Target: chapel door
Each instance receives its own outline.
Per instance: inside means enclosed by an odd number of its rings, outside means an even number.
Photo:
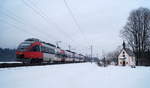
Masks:
[[[123,66],[125,66],[125,61],[123,61]]]

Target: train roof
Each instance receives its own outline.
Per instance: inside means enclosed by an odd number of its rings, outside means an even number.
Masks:
[[[37,42],[35,41],[40,42],[40,40],[35,38],[29,38],[24,41],[34,41]]]
[[[80,54],[78,55],[85,56],[81,54]]]
[[[36,38],[29,38],[24,41],[29,41],[40,42],[47,45],[54,47],[57,47],[53,44],[49,43],[47,43]]]
[[[74,52],[69,50],[65,50],[72,53],[76,53]]]
[[[70,50],[66,50],[66,51],[71,52]]]
[[[50,43],[42,42],[43,43],[50,46],[55,47],[57,47],[55,45]]]

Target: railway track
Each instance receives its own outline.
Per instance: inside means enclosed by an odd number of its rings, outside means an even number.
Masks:
[[[53,65],[66,64],[70,64],[74,62],[69,62],[68,63],[64,62],[61,63],[39,63],[41,64],[35,63],[31,63],[33,64],[27,63],[26,64],[20,63],[0,63],[0,68],[10,68],[17,67],[21,67],[34,66],[40,66],[49,65]],[[75,62],[76,63],[84,63],[82,62]]]

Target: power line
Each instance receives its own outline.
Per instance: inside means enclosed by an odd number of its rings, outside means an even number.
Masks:
[[[30,23],[24,22],[25,20],[18,16],[14,14],[13,12],[9,11],[9,10],[5,9],[5,11],[7,11],[7,13],[3,11],[3,14],[8,17],[11,18],[13,20],[19,23],[20,23],[27,26],[30,26],[31,27],[31,29],[33,29],[39,32],[40,34],[43,33],[43,32],[45,33],[44,35],[45,37],[50,37],[51,39],[57,39],[51,35],[49,34],[44,32],[45,32],[40,30],[38,27],[35,26],[35,25],[32,25]],[[9,13],[11,14],[10,16]],[[9,13],[8,13],[9,12]],[[8,13],[8,14],[7,14]],[[20,20],[19,20],[20,19]]]
[[[12,23],[13,22],[2,20],[4,19],[0,19],[0,21],[5,23],[10,26],[14,27],[14,28],[19,30],[20,31],[24,32],[25,33],[29,33],[27,34],[33,36],[37,36],[37,35],[25,30],[20,30],[20,28]],[[9,29],[13,30],[10,28],[9,28]],[[3,41],[7,42],[4,40],[3,40]],[[7,43],[6,43],[7,45],[9,44]],[[21,34],[21,36],[22,36],[22,35]]]
[[[87,40],[82,30],[81,29],[80,25],[79,24],[76,19],[76,18],[68,4],[66,0],[64,0],[65,6],[67,7],[68,11],[73,19],[73,20],[79,31],[83,37],[83,38]]]
[[[7,13],[5,12],[3,13],[5,17],[6,16],[15,21],[24,25],[27,25],[27,23],[23,21],[24,19],[21,19],[22,18],[16,15],[14,13],[11,13],[11,15],[10,16],[8,12],[11,12],[7,10]],[[8,24],[9,25],[13,26],[15,29],[18,29],[20,31],[20,28],[18,26],[16,26],[16,24],[14,25],[12,22],[9,22],[9,21],[4,21],[4,20],[0,19],[2,21]],[[38,36],[28,31],[25,30],[21,30],[22,32],[27,33],[33,36]],[[30,26],[35,28],[34,26],[30,25]],[[8,13],[8,14],[7,13]]]
[[[73,42],[76,42],[76,44],[80,45],[77,43],[79,42],[74,41],[76,40],[72,39],[72,37],[65,32],[53,21],[38,7],[35,3],[30,0],[24,1],[26,0],[22,0],[25,5],[31,9],[44,20],[49,24],[51,25],[51,23],[54,24],[58,32],[61,32],[64,36],[65,38],[69,39]],[[31,5],[32,3],[32,7]],[[34,9],[33,7],[34,5]],[[27,3],[27,1],[28,1],[28,2]],[[30,4],[29,5],[29,3],[30,3]],[[36,8],[36,9],[35,10],[35,8]],[[38,9],[38,10],[37,11],[37,9]],[[48,19],[49,19],[49,20],[48,21]]]
[[[72,41],[74,40],[65,32],[63,30],[61,30],[61,28],[53,21],[37,6],[32,1],[29,0],[26,0],[26,1],[25,0],[22,0],[25,5],[34,11],[38,15],[49,24],[51,25],[51,24],[54,24],[58,32],[62,33],[64,35],[65,38],[69,38]],[[38,10],[34,9],[37,8]],[[27,3],[27,1],[29,2]],[[30,4],[32,4],[32,6]],[[34,6],[34,8],[32,6]],[[50,22],[49,20],[51,20]],[[31,3],[29,4],[29,3]],[[48,19],[50,19],[48,20]],[[38,11],[39,10],[39,11]]]
[[[83,35],[83,39],[86,40],[86,43],[89,44],[88,41],[88,40],[81,28],[75,16],[75,15],[69,6],[69,5],[66,0],[63,0],[65,5],[68,10],[68,11],[70,14],[74,22],[77,27],[77,28],[79,31],[81,35],[82,37]],[[91,53],[91,55],[92,55],[92,54]],[[92,59],[92,56],[91,57]]]
[[[11,15],[4,13],[5,15],[6,16],[15,21],[24,25],[30,26],[31,28],[36,29],[36,32],[37,30],[40,34],[42,32],[39,30],[38,29],[37,27],[23,21],[23,19],[22,19],[18,16],[11,13]],[[35,13],[41,17],[43,18],[41,19],[43,19],[49,24],[50,24],[49,20],[46,18],[49,18],[43,11],[38,8],[38,10],[37,10],[27,3],[24,1],[26,0],[23,0],[30,9],[31,7],[32,9]],[[55,25],[59,31],[60,32],[61,31],[61,33],[62,33],[68,38],[72,41],[74,42],[76,41],[72,39],[69,35],[65,34],[65,32],[64,31],[60,30],[59,26],[54,22],[52,22],[54,25],[55,23]],[[14,28],[15,26],[15,28],[20,30],[20,27],[19,29],[16,25],[15,25],[11,23],[11,26],[12,24]],[[32,34],[32,33],[25,30],[21,30],[22,31],[24,31],[26,33],[27,32],[32,35],[36,35],[34,34]],[[47,34],[49,39],[49,36],[52,36]],[[47,38],[45,34],[47,33],[44,34],[46,38]],[[37,7],[35,4],[33,5]],[[7,11],[7,13],[9,12],[11,11]],[[32,2],[29,0],[28,0],[28,1]],[[41,11],[38,11],[39,10]]]

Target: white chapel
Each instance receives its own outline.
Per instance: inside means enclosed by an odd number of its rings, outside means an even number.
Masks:
[[[124,41],[122,45],[123,47],[118,57],[118,65],[121,66],[135,66],[135,56],[133,52],[128,48],[126,48],[126,45]]]

